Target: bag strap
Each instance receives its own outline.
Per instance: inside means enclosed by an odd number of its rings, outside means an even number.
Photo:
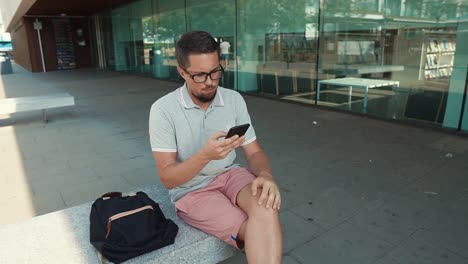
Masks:
[[[97,251],[97,255],[99,260],[101,264],[106,264],[111,262],[108,262],[106,258],[103,256],[101,252]]]

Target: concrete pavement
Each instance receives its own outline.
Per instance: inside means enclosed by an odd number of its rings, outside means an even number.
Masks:
[[[468,263],[468,249],[468,138],[299,105],[251,96],[245,96],[260,143],[270,157],[275,177],[282,190],[283,202],[281,215],[284,237],[284,263]],[[40,112],[29,112],[0,117],[0,190],[3,194],[0,206],[2,213],[0,224],[12,224],[28,218],[92,201],[103,193],[114,190],[131,191],[153,184],[160,184],[149,147],[147,131],[149,108],[156,99],[178,87],[176,83],[106,71],[82,70],[29,74],[14,64],[14,74],[1,75],[0,98],[44,94],[54,92],[67,92],[75,96],[76,106],[47,111],[51,123],[42,124]],[[222,263],[246,263],[244,255],[239,255]]]

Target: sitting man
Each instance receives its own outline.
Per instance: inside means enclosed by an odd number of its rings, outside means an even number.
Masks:
[[[268,159],[257,141],[254,129],[251,125],[245,135],[223,138],[230,127],[251,122],[245,102],[238,92],[217,86],[224,72],[219,60],[220,46],[209,33],[201,31],[192,31],[184,34],[176,44],[177,70],[185,81],[183,86],[156,101],[151,108],[149,122],[150,141],[159,176],[176,206],[178,216],[191,225],[217,237],[236,247],[245,247],[248,263],[281,263],[282,253],[282,236],[278,213],[281,203],[279,188],[273,179]],[[236,156],[235,149],[241,146],[250,167],[250,171],[233,163]]]

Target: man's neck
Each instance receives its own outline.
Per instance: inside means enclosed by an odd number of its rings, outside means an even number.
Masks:
[[[209,107],[213,101],[209,102],[202,102],[196,99],[195,99],[194,103],[198,106],[203,110],[206,111]],[[191,99],[194,100],[194,98]]]
[[[200,100],[196,98],[189,92],[189,95],[193,103],[198,106],[203,110],[206,111],[210,105],[211,105],[214,100],[214,99],[208,102],[205,102]]]

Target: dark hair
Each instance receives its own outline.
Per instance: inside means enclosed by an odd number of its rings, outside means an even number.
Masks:
[[[219,55],[220,49],[219,44],[213,37],[210,33],[203,31],[193,31],[183,34],[177,42],[176,47],[176,55],[177,61],[180,67],[184,69],[190,66],[189,55],[196,54],[200,54],[211,53],[217,51]]]

